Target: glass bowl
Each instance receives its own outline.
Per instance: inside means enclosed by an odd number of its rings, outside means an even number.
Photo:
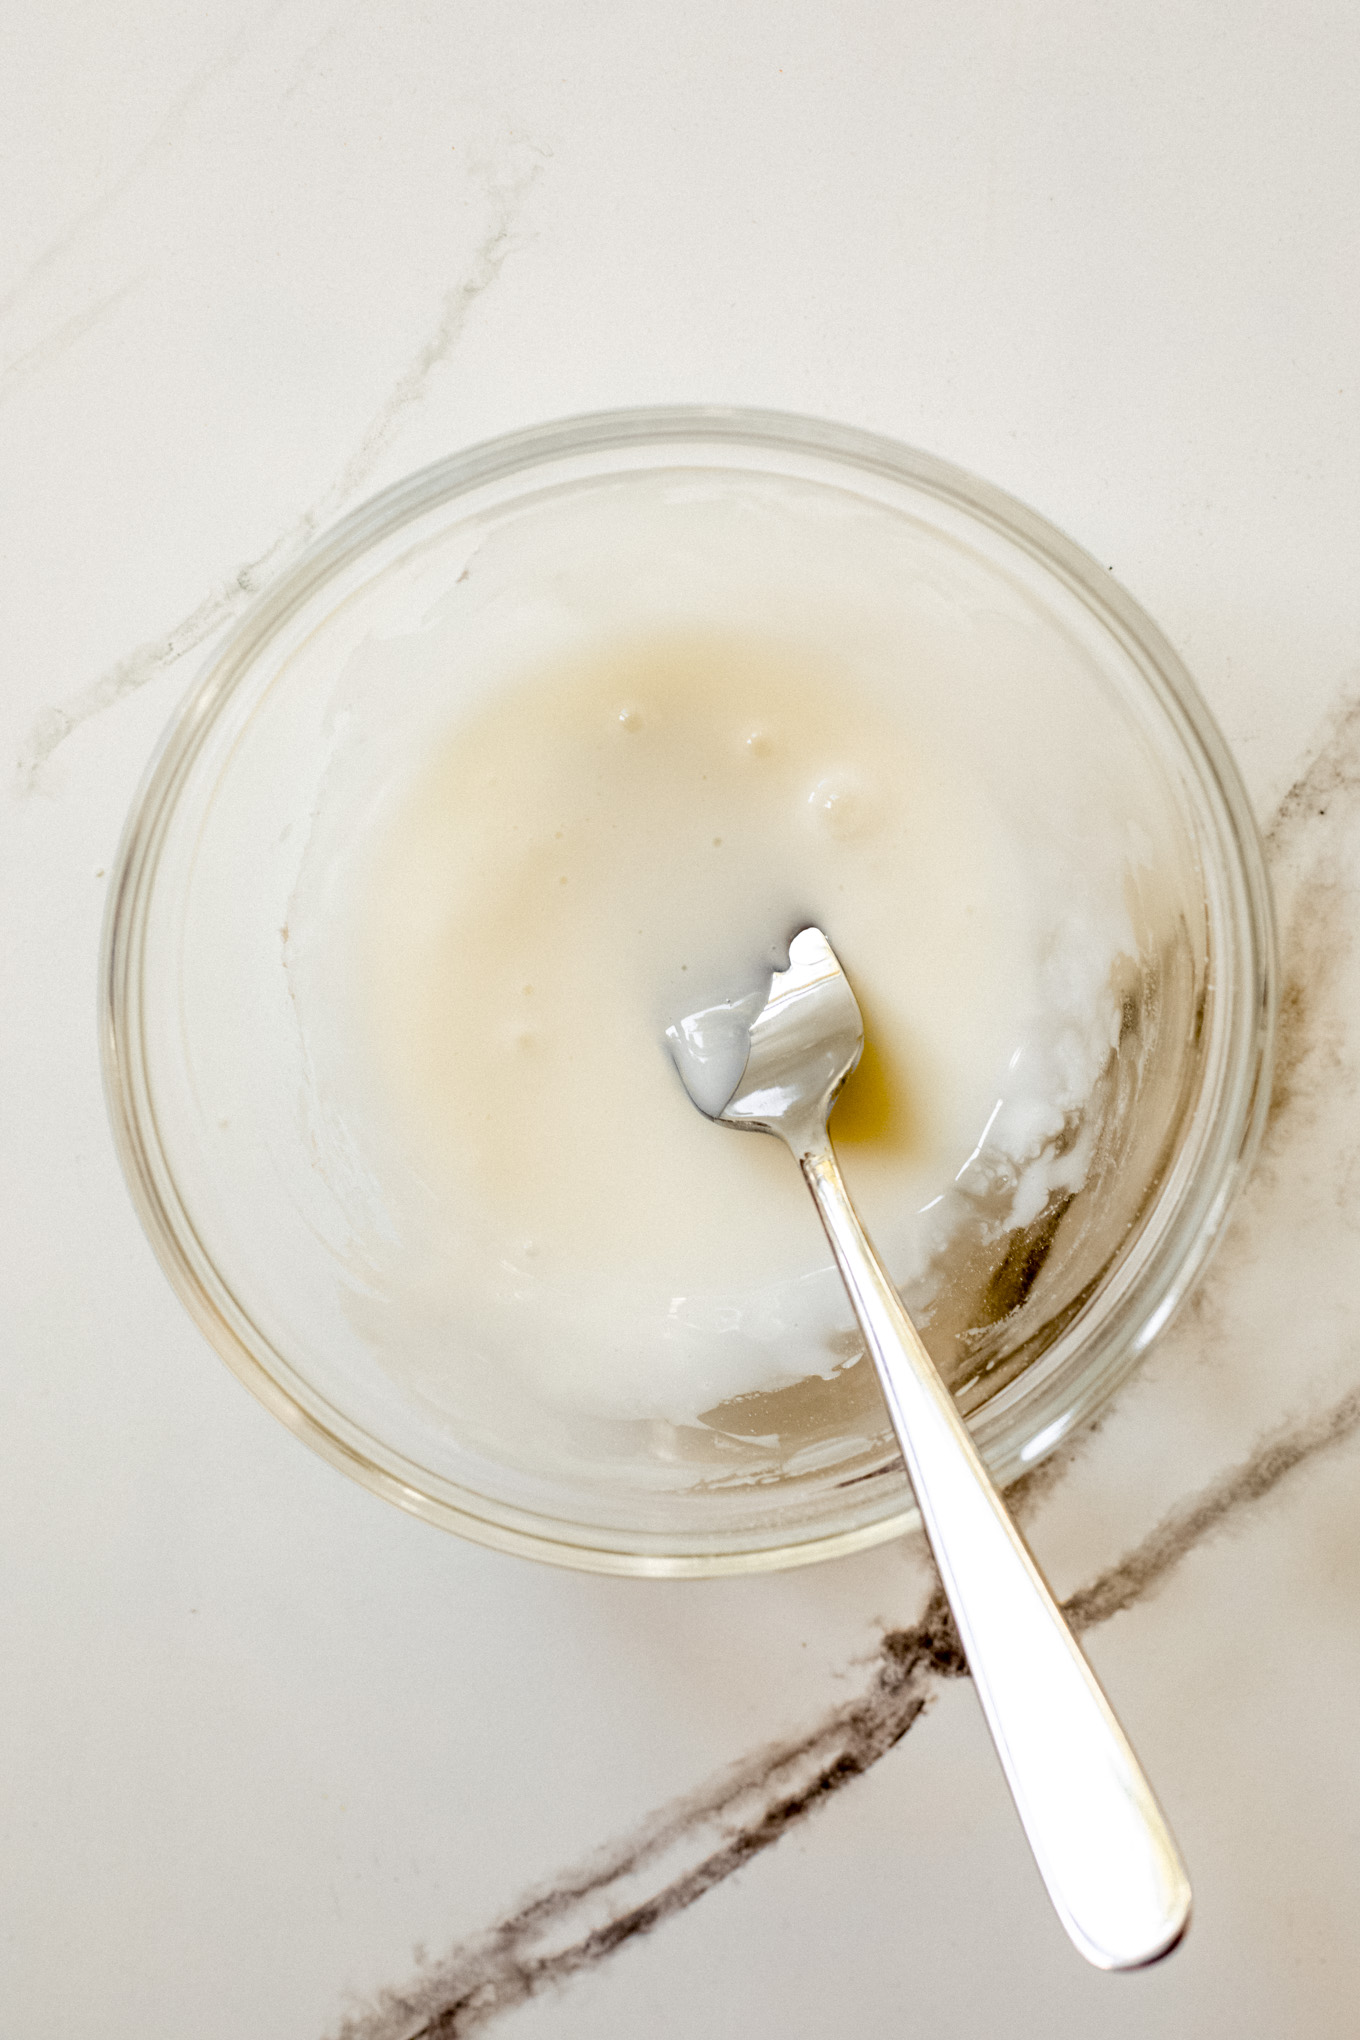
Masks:
[[[804,580],[856,572],[929,589],[941,632],[963,650],[950,681],[953,710],[1024,709],[1025,672],[1041,670],[1092,773],[1117,770],[1142,802],[1128,884],[1143,900],[1118,1033],[1102,1078],[1085,1186],[995,1237],[928,1335],[997,1481],[1033,1465],[1107,1398],[1170,1316],[1203,1263],[1248,1165],[1267,1104],[1274,984],[1271,915],[1259,840],[1233,761],[1183,666],[1154,625],[1099,565],[1029,509],[941,461],[856,430],[782,414],[686,407],[572,419],[471,449],[390,488],[343,521],[272,587],[213,657],[167,732],[129,818],[110,895],[102,958],[101,1019],[106,1092],[119,1155],[140,1217],[171,1282],[220,1355],[275,1414],[337,1466],[412,1512],[491,1546],[586,1569],[659,1576],[777,1568],[847,1552],[911,1528],[916,1513],[867,1361],[684,1434],[636,1428],[612,1450],[532,1447],[537,1412],[524,1406],[510,1428],[436,1412],[392,1371],[348,1293],[333,1177],[348,1164],[305,1099],[312,1079],[285,969],[288,917],[305,851],[339,799],[338,745],[380,781],[385,744],[364,716],[406,713],[399,684],[342,689],[339,681],[392,635],[452,614],[467,562],[489,532],[512,535],[522,564],[479,618],[480,644],[610,578],[593,504],[657,504],[719,498],[799,555]],[[1045,767],[1044,737],[1021,719],[1017,758],[1042,826],[1073,827],[1075,788]],[[1005,615],[1015,670],[982,675],[966,656],[980,620]],[[678,553],[659,579],[683,610],[688,565]],[[340,823],[362,826],[363,788]]]

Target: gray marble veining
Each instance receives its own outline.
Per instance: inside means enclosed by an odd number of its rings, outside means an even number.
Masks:
[[[45,707],[33,723],[16,759],[20,787],[31,788],[55,751],[80,725],[110,708],[204,644],[235,618],[362,493],[409,410],[423,401],[431,380],[452,356],[477,301],[495,282],[515,247],[515,227],[521,206],[542,168],[542,152],[522,141],[473,160],[469,174],[488,211],[488,226],[468,268],[445,292],[438,320],[361,433],[357,445],[327,487],[263,552],[235,568],[164,632],[133,649],[62,702]],[[11,364],[14,372],[49,361],[136,286],[129,282],[90,312],[68,322],[38,348]]]

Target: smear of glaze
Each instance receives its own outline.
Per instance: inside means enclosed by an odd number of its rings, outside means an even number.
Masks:
[[[685,1017],[665,1030],[675,1064],[687,1091],[697,1108],[715,1119],[735,1095],[749,1058],[750,1028],[769,995],[765,988],[730,1002],[718,1004]]]

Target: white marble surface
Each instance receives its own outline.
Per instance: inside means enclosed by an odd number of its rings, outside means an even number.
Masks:
[[[1075,0],[876,3],[462,0],[462,5],[48,0],[8,23],[0,121],[0,578],[4,599],[0,1132],[0,2031],[30,2040],[452,2040],[954,2036],[1350,2040],[1360,2024],[1360,1307],[1360,492],[1357,96],[1360,16],[1320,0],[1081,6]],[[1291,985],[1280,1096],[1263,1161],[1207,1283],[1103,1422],[1026,1499],[1026,1521],[1155,1777],[1196,1876],[1198,1916],[1184,1949],[1154,1973],[1109,1980],[1084,1969],[1046,1910],[964,1680],[935,1677],[912,1638],[929,1579],[911,1546],[768,1581],[648,1585],[567,1576],[463,1546],[368,1497],[294,1443],[225,1372],[173,1301],[131,1214],[103,1122],[93,1024],[95,952],[108,866],[144,761],[209,643],[322,524],[404,470],[493,432],[578,410],[656,400],[731,400],[809,410],[897,433],[1024,496],[1114,568],[1185,653],[1231,740],[1271,838]]]

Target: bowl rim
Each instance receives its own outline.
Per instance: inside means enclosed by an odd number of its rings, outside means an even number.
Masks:
[[[969,1417],[970,1427],[999,1485],[1036,1465],[1110,1397],[1178,1308],[1212,1251],[1259,1143],[1267,1111],[1278,975],[1272,905],[1260,835],[1236,765],[1188,670],[1160,629],[1106,568],[1030,506],[940,457],[854,426],[782,411],[711,405],[670,405],[574,415],[493,438],[429,464],[367,499],[317,538],[258,598],[209,653],[151,755],[130,808],[111,876],[101,941],[98,1024],[104,1092],[115,1145],[136,1213],[170,1283],[213,1347],[260,1401],[324,1458],[406,1511],[484,1545],[579,1570],[656,1577],[695,1577],[781,1569],[839,1556],[908,1532],[920,1521],[910,1500],[844,1529],[761,1543],[753,1532],[719,1546],[639,1532],[627,1544],[598,1532],[594,1543],[561,1534],[564,1525],[495,1503],[489,1515],[403,1477],[399,1453],[376,1458],[294,1395],[260,1358],[267,1341],[209,1272],[214,1265],[177,1196],[161,1146],[142,1048],[141,975],[145,914],[161,842],[185,776],[218,710],[255,657],[329,581],[412,521],[479,487],[579,456],[701,444],[818,457],[925,491],[1020,546],[1082,601],[1133,656],[1207,798],[1213,837],[1231,883],[1245,965],[1235,998],[1214,1134],[1159,1246],[1160,1264],[1133,1279],[1151,1294],[1096,1366],[1049,1398],[1028,1440],[1006,1434],[1017,1393],[1003,1390]]]

